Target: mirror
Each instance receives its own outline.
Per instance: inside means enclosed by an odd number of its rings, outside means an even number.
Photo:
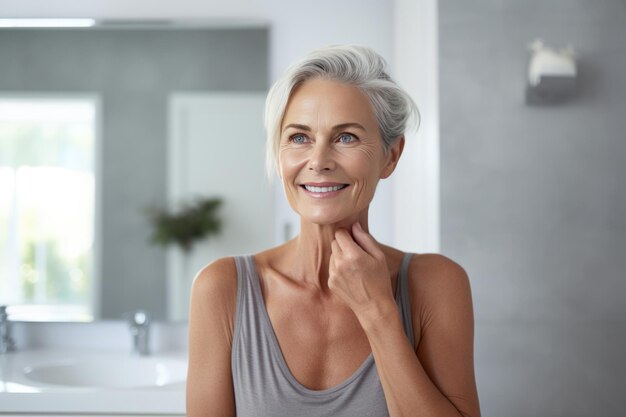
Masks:
[[[94,231],[93,236],[95,258],[91,259],[93,272],[93,304],[94,319],[121,319],[125,312],[140,308],[150,311],[155,320],[168,319],[168,285],[167,250],[150,243],[153,228],[144,210],[149,207],[165,208],[172,203],[168,189],[168,167],[170,155],[168,114],[172,95],[181,93],[192,95],[197,92],[218,92],[265,93],[268,86],[268,29],[264,27],[221,28],[140,26],[126,27],[119,22],[106,24],[87,29],[0,29],[0,56],[11,58],[0,60],[0,97],[94,97],[97,104],[93,170],[95,181]],[[227,155],[217,152],[206,156],[208,165],[214,157],[235,167],[240,162],[235,155]],[[0,303],[10,303],[6,273]],[[64,224],[68,231],[72,225],[71,219]],[[235,138],[238,130],[233,125],[232,134]],[[257,155],[262,166],[263,152]],[[4,241],[5,252],[12,250]],[[59,188],[58,198],[64,195]],[[227,163],[223,158],[234,158]]]

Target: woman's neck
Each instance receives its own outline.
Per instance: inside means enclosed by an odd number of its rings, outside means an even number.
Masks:
[[[368,221],[367,211],[353,218],[334,224],[320,225],[301,220],[300,233],[294,240],[292,249],[294,274],[293,278],[309,282],[323,289],[327,289],[328,274],[330,257],[332,252],[331,245],[335,238],[335,232],[340,229],[345,229],[352,235],[351,229],[353,224],[358,221],[366,232],[368,229]]]

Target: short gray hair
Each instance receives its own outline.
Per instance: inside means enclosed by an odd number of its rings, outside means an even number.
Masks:
[[[387,152],[400,136],[404,134],[410,120],[418,126],[420,117],[418,109],[411,97],[390,78],[386,71],[386,61],[371,48],[353,45],[337,45],[314,50],[302,59],[290,66],[282,77],[273,85],[268,94],[265,106],[265,126],[267,134],[266,151],[266,166],[270,179],[276,166],[280,141],[280,129],[288,101],[294,89],[309,79],[322,78],[356,86],[368,97],[379,126],[384,151]]]

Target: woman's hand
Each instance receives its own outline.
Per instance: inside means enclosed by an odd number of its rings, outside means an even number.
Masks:
[[[389,312],[389,307],[393,306],[392,312],[396,310],[386,257],[372,237],[362,229],[361,225],[357,222],[352,227],[352,237],[347,230],[341,229],[337,231],[331,247],[332,251],[329,266],[329,277],[328,284],[331,291],[337,295],[350,307],[364,327],[369,321],[383,319]]]

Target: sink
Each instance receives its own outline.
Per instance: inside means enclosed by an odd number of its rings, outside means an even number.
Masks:
[[[79,358],[68,358],[49,361],[23,368],[24,376],[29,380],[37,383],[70,387],[97,388],[110,388],[117,389],[155,387],[184,383],[186,378],[187,366],[186,361],[178,358],[173,358],[153,356],[118,356],[111,357],[101,357],[95,356]]]

